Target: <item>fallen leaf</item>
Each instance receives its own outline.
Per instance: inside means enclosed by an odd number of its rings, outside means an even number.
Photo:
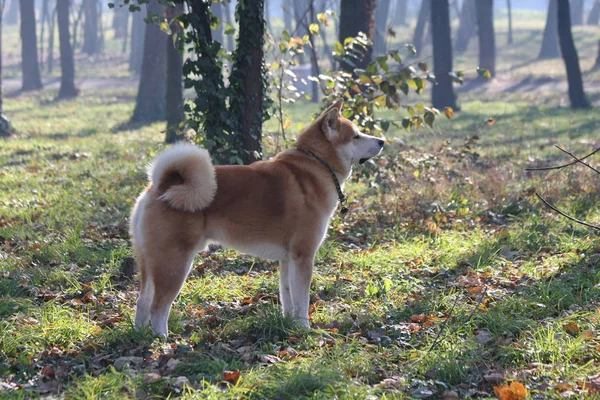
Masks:
[[[527,389],[520,382],[514,381],[510,385],[496,386],[493,387],[494,392],[499,400],[524,400],[527,395]]]
[[[580,330],[579,326],[578,325],[575,321],[573,321],[563,325],[563,327],[567,333],[568,333],[573,336],[577,336],[579,334]]]
[[[487,124],[491,126],[495,124],[495,122],[496,122],[494,118],[489,118],[486,122]]]
[[[237,371],[223,371],[223,380],[228,382],[234,385],[239,381],[241,374],[239,370],[235,370]]]
[[[446,107],[444,112],[446,116],[448,119],[452,119],[454,116],[454,111],[452,107]]]
[[[41,374],[48,377],[49,378],[55,378],[55,373],[54,369],[51,365],[47,365],[42,369]]]

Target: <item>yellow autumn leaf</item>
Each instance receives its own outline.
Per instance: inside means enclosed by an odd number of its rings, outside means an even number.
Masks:
[[[283,124],[283,129],[287,129],[288,128],[292,125],[292,122],[288,119],[286,119]]]

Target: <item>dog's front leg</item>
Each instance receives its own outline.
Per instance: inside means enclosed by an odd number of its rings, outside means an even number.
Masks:
[[[298,257],[292,257],[289,263],[289,279],[293,308],[294,317],[299,324],[304,327],[309,327],[309,317],[308,313],[309,309],[309,294],[313,268],[314,258],[313,256],[302,256]]]
[[[293,316],[293,305],[291,293],[289,274],[289,262],[286,258],[285,260],[279,260],[280,272],[279,282],[280,284],[280,300],[282,308],[282,311],[285,316]]]

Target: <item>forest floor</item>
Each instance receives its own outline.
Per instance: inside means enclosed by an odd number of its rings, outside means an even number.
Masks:
[[[311,329],[300,329],[281,317],[278,308],[278,264],[222,249],[198,255],[169,321],[169,342],[159,342],[149,331],[137,332],[131,328],[139,281],[131,272],[131,251],[127,220],[135,198],[146,184],[145,166],[163,147],[163,124],[131,126],[126,123],[132,114],[136,85],[85,89],[77,99],[57,102],[53,86],[39,92],[9,96],[3,104],[18,133],[0,144],[0,397],[17,399],[46,396],[74,399],[167,397],[284,399],[309,398],[505,398],[563,399],[600,396],[600,236],[549,211],[534,197],[536,192],[579,219],[600,222],[600,178],[582,165],[551,172],[525,173],[526,166],[556,165],[571,160],[552,146],[559,144],[578,155],[586,154],[600,144],[600,116],[594,111],[569,111],[565,89],[504,93],[460,93],[461,111],[451,120],[437,120],[433,129],[388,132],[388,144],[380,157],[358,168],[345,188],[350,198],[350,214],[344,219],[335,218],[317,258],[311,293]],[[302,102],[289,109],[293,132],[298,123],[307,123],[320,106]],[[101,79],[128,79],[120,66],[119,72]],[[275,140],[269,133],[264,141],[270,153]],[[543,79],[541,66],[530,79]],[[590,98],[598,104],[598,92],[589,91]],[[275,131],[273,120],[265,128]]]

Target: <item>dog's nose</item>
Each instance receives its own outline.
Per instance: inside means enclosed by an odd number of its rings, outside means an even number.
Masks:
[[[381,148],[382,147],[383,147],[385,143],[385,141],[380,139],[379,141],[378,139],[378,142]]]

